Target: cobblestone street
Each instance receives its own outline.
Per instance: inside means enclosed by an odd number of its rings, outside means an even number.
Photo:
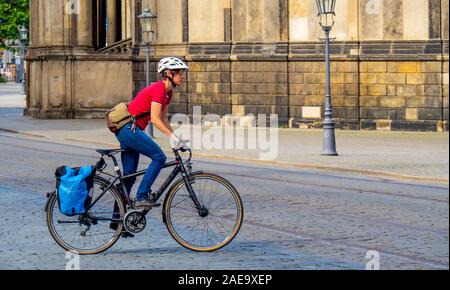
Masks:
[[[212,253],[195,253],[182,248],[171,238],[162,221],[160,208],[149,213],[147,229],[133,239],[122,239],[105,253],[94,256],[81,256],[81,269],[359,269],[363,270],[369,260],[365,255],[370,249],[380,252],[380,269],[449,269],[449,205],[448,184],[428,184],[389,180],[378,178],[264,165],[255,165],[250,163],[199,159],[194,157],[194,169],[215,173],[223,176],[233,183],[241,194],[245,209],[245,216],[242,228],[236,239],[222,250]],[[54,186],[53,176],[55,168],[61,165],[76,166],[94,164],[98,159],[93,145],[64,142],[57,144],[49,140],[1,132],[0,137],[0,192],[1,198],[0,209],[4,221],[0,241],[0,269],[64,269],[68,261],[63,250],[54,242],[49,233],[45,222],[44,207],[46,200],[44,194]],[[163,171],[154,186],[158,186],[168,173]],[[145,168],[148,163],[144,158],[139,168]]]
[[[340,279],[348,287],[354,280],[344,278],[345,273],[355,272],[370,274],[371,270],[392,270],[398,281],[415,283],[420,277],[402,279],[397,273],[412,270],[449,270],[450,173],[449,118],[449,0],[382,1],[290,0],[169,1],[69,0],[0,0],[0,220],[0,270],[55,270],[61,273],[86,273],[105,270],[149,270],[152,285],[155,277],[167,287],[274,286],[278,283],[304,286],[299,272],[306,273],[316,286],[329,281],[335,289]],[[312,272],[338,274],[338,279],[314,279]],[[37,279],[27,279],[37,288]],[[219,278],[215,273],[232,272]]]

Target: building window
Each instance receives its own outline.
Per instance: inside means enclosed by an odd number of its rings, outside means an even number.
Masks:
[[[96,50],[109,46],[121,40],[122,40],[122,0],[93,0],[93,24],[94,29],[93,34],[93,43]],[[115,11],[107,11],[112,9]],[[107,18],[110,17],[111,19]]]
[[[93,44],[95,49],[100,49],[106,47],[106,22],[107,18],[106,11],[107,13],[106,6],[106,0],[94,0],[93,3],[93,40]]]

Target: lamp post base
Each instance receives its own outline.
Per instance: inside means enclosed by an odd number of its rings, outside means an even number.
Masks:
[[[338,156],[336,149],[335,133],[334,128],[334,122],[329,123],[328,122],[324,123],[323,136],[323,153],[320,155],[329,156]]]

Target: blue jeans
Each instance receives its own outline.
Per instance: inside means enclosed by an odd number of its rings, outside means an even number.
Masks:
[[[140,153],[152,159],[152,161],[145,173],[137,192],[136,197],[137,200],[142,200],[146,198],[151,191],[151,187],[165,164],[166,160],[166,156],[157,143],[153,141],[150,137],[141,130],[137,126],[134,133],[131,129],[132,125],[131,123],[121,128],[115,135],[120,144],[122,149],[128,151],[122,152],[121,159],[122,157],[123,174],[127,175],[135,173],[137,170]],[[136,177],[124,179],[124,185],[128,193],[129,194],[133,185],[136,181]]]

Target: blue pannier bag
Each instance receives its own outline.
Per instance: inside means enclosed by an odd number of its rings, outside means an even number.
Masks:
[[[59,208],[61,213],[67,216],[72,216],[84,214],[89,206],[91,201],[90,191],[93,187],[93,178],[95,174],[94,166],[89,166],[77,168],[71,168],[63,165],[56,170],[55,174],[57,182],[56,183],[57,195]]]

